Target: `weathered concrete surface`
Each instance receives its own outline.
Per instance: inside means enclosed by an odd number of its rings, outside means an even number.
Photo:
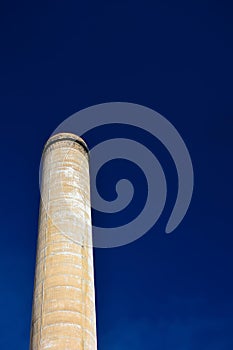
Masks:
[[[91,221],[89,167],[88,157],[84,142],[75,135],[69,134],[58,134],[49,139],[45,147],[43,155],[42,190],[42,198],[40,208],[39,228],[34,291],[30,350],[37,350],[96,350],[96,328],[95,305],[93,263],[93,254],[91,242]]]

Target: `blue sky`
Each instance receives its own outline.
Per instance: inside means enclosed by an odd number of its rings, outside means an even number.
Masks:
[[[168,198],[164,212],[156,225],[138,241],[123,247],[105,250],[95,249],[97,324],[99,350],[151,349],[164,350],[229,350],[233,348],[233,294],[232,271],[233,264],[232,211],[232,107],[233,55],[232,38],[233,30],[231,1],[170,1],[72,1],[13,1],[1,1],[0,10],[0,54],[1,136],[1,178],[2,190],[0,249],[1,330],[0,349],[28,349],[35,260],[39,198],[39,164],[43,145],[57,125],[76,111],[94,104],[113,101],[123,101],[141,104],[156,110],[172,122],[183,138],[190,152],[195,172],[195,188],[191,205],[181,225],[170,235],[165,235],[164,230],[176,196],[177,182],[174,164],[161,144],[144,133],[126,128],[103,129],[85,135],[90,147],[109,136],[125,136],[128,132],[152,150],[163,166],[168,181]],[[101,193],[111,199],[116,194],[109,179],[114,176],[129,178],[134,183],[137,196],[128,211],[111,218],[94,213],[93,220],[110,225],[136,215],[142,206],[146,195],[143,177],[139,170],[124,163],[120,168],[116,163],[103,169],[99,183]]]

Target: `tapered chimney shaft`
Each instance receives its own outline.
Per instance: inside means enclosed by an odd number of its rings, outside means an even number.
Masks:
[[[61,133],[51,137],[46,144],[44,149],[41,176],[41,196],[35,277],[34,288],[30,350],[96,350],[96,328],[93,259],[91,223],[90,190],[89,163],[87,146],[83,140],[75,135],[67,133]]]

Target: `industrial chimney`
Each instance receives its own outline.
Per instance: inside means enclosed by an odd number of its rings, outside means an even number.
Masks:
[[[76,135],[68,133],[61,133],[53,136],[48,140],[44,147],[41,177],[41,196],[35,277],[32,316],[30,350],[97,350],[94,281],[90,196],[89,158],[87,146],[84,141]]]

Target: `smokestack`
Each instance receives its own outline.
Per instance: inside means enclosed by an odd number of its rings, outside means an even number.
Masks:
[[[43,153],[43,158],[41,182],[41,196],[35,277],[34,288],[30,350],[97,350],[94,284],[90,194],[89,159],[87,146],[83,140],[77,136],[69,133],[61,133],[53,136],[46,143]]]

